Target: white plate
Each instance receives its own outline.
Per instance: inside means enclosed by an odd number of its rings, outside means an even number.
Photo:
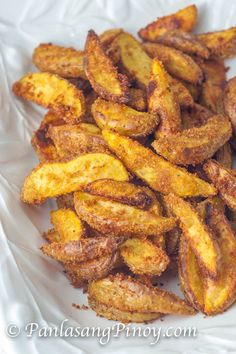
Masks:
[[[54,206],[51,201],[42,206],[35,207],[24,205],[19,201],[19,193],[24,178],[36,164],[37,160],[30,144],[32,133],[38,126],[44,112],[34,105],[18,100],[11,92],[11,84],[28,71],[34,70],[31,61],[31,55],[34,47],[41,42],[52,42],[69,46],[82,47],[88,29],[92,28],[99,33],[111,27],[121,27],[135,34],[138,29],[159,16],[170,13],[192,3],[188,1],[166,0],[78,0],[32,0],[0,0],[0,96],[1,117],[0,124],[0,209],[0,250],[0,285],[1,292],[0,317],[1,339],[0,344],[5,353],[33,354],[50,352],[57,353],[106,353],[127,354],[131,349],[136,353],[158,352],[162,354],[179,353],[236,353],[236,305],[220,316],[205,318],[202,314],[192,317],[167,316],[163,322],[157,321],[151,327],[171,327],[195,326],[199,332],[197,338],[163,338],[154,346],[149,346],[153,338],[112,338],[108,345],[101,346],[96,338],[55,338],[47,339],[34,336],[29,339],[24,331],[25,324],[29,322],[37,322],[42,326],[54,325],[58,327],[63,319],[70,319],[67,325],[96,326],[107,327],[116,323],[96,317],[94,312],[77,310],[72,307],[72,303],[86,304],[86,296],[79,290],[73,289],[64,275],[61,266],[52,260],[43,256],[39,248],[43,243],[41,233],[49,227],[49,210]],[[212,0],[195,1],[198,6],[200,21],[198,31],[204,31],[220,29],[235,25],[236,9],[236,1]],[[5,335],[5,327],[11,323],[18,325],[22,333],[16,338],[10,338]],[[164,286],[179,293],[178,287],[171,279],[167,279]],[[236,75],[236,59],[230,61],[231,69],[228,76]]]

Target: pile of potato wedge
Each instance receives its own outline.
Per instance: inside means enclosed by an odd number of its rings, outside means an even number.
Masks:
[[[236,27],[212,33],[194,34],[198,18],[196,5],[191,5],[173,14],[160,18],[138,31],[139,40],[122,29],[110,29],[99,35],[90,29],[83,50],[42,43],[34,51],[32,60],[39,71],[27,74],[12,86],[15,95],[38,104],[48,109],[32,139],[32,145],[40,162],[25,180],[21,195],[22,201],[29,204],[41,204],[49,198],[56,198],[58,209],[51,212],[52,228],[42,235],[48,242],[41,248],[44,254],[60,262],[73,286],[82,288],[88,292],[89,305],[100,316],[124,322],[148,322],[167,314],[194,315],[198,310],[209,316],[224,312],[236,299],[236,171],[232,167],[233,154],[236,144],[236,77],[227,81],[224,60],[236,55]],[[159,277],[168,271],[178,275],[185,300],[157,286]]]

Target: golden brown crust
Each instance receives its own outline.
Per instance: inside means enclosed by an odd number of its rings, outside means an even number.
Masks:
[[[59,242],[60,240],[60,236],[56,230],[54,229],[49,229],[49,230],[43,233],[42,236],[42,237],[50,243],[55,242]]]
[[[110,46],[117,36],[123,32],[123,29],[119,28],[112,28],[107,30],[105,30],[101,35],[100,33],[99,38],[103,47],[103,48],[107,49]]]
[[[150,114],[146,112],[140,112],[133,109],[123,104],[120,104],[106,101],[99,98],[92,104],[92,113],[95,120],[97,124],[101,129],[108,128],[112,129],[123,135],[130,136],[135,138],[147,136],[153,132],[158,123],[158,117],[154,114]]]
[[[51,126],[49,129],[48,134],[52,140],[56,148],[57,154],[65,160],[72,159],[81,155],[89,153],[103,153],[110,154],[110,152],[105,141],[104,140],[98,128],[98,132],[87,129],[86,126],[92,126],[92,124],[81,123],[83,124],[71,125]]]
[[[209,315],[215,315],[224,311],[236,300],[236,240],[235,235],[229,223],[222,210],[211,204],[207,209],[207,215],[206,219],[208,224],[214,232],[221,251],[221,259],[222,265],[220,269],[218,278],[213,280],[208,278],[204,280],[205,282],[204,301],[205,303],[204,312]]]
[[[190,244],[204,272],[212,278],[216,278],[218,274],[220,263],[220,253],[219,248],[210,229],[204,223],[197,211],[191,205],[191,204],[178,197],[173,194],[169,194],[168,196],[165,196],[165,200],[169,205],[173,212],[180,222],[180,226],[182,230],[184,235]]]
[[[138,88],[130,88],[129,92],[130,98],[129,103],[128,101],[127,105],[136,110],[142,112],[147,110],[147,102],[146,91],[142,89]]]
[[[69,278],[71,282],[74,287],[79,287],[86,282],[89,281],[102,278],[108,275],[115,266],[117,261],[118,253],[114,251],[114,253],[102,256],[82,262],[78,263],[64,263],[66,274]]]
[[[55,45],[51,43],[43,43],[35,48],[32,59],[34,64],[40,71],[53,73],[65,78],[86,78],[83,68],[83,64],[84,52],[70,47],[66,47]]]
[[[173,134],[180,131],[181,127],[181,123],[180,108],[175,95],[171,88],[171,83],[163,66],[161,62],[156,59],[153,59],[152,64],[152,69],[151,76],[147,91],[148,93],[148,110],[151,114],[160,116],[161,122],[155,134],[155,135],[159,137],[166,136]]]
[[[211,117],[205,125],[184,130],[182,132],[165,137],[161,137],[153,142],[152,145],[156,152],[173,163],[179,165],[195,165],[201,163],[207,159],[212,157],[220,147],[224,145],[230,138],[232,134],[232,129],[231,124],[227,117],[222,115],[216,115]]]
[[[223,113],[223,89],[226,83],[226,72],[227,70],[222,60],[212,59],[205,61],[199,62],[199,66],[202,68],[204,75],[205,79],[202,86],[202,91],[200,101],[203,105],[207,107],[213,112],[219,113]]]
[[[234,137],[236,134],[236,79],[235,77],[231,79],[227,82],[227,83],[224,90],[224,105],[225,113],[227,114],[231,121],[233,127],[234,133]]]
[[[96,312],[98,316],[104,317],[109,320],[120,321],[118,322],[127,323],[140,323],[144,322],[145,323],[149,323],[163,316],[162,314],[149,312],[151,313],[132,312],[130,311],[122,311],[114,307],[105,305],[97,302],[92,299],[90,299],[89,304],[92,310]]]
[[[232,169],[233,165],[233,156],[231,147],[229,142],[227,142],[216,152],[215,157],[214,157],[219,164],[228,169]]]
[[[149,209],[153,201],[153,199],[149,194],[146,187],[137,186],[131,183],[127,182],[116,181],[111,179],[102,179],[93,182],[87,185],[84,190],[87,193],[111,199],[112,200],[133,206],[135,206],[141,209]]]
[[[127,168],[131,171],[138,177],[148,184],[151,188],[164,194],[172,193],[172,192],[183,197],[194,196],[207,196],[216,194],[215,188],[211,185],[200,179],[196,176],[188,172],[184,169],[173,165],[169,162],[155,154],[149,149],[144,147],[137,142],[127,137],[121,136],[114,132],[108,130],[104,130],[103,133],[104,138],[111,149],[123,162]]]
[[[74,196],[75,209],[80,218],[85,221],[92,227],[102,233],[110,236],[121,237],[121,236],[128,237],[143,237],[147,236],[158,235],[171,229],[175,226],[175,218],[166,218],[155,215],[147,211],[141,210],[134,207],[110,200],[109,199],[96,196],[81,192],[76,192]]]
[[[134,274],[158,275],[161,275],[166,269],[169,263],[169,259],[165,252],[164,252],[162,248],[158,247],[151,242],[150,241],[136,238],[132,238],[125,241],[120,247],[120,252],[122,257],[124,261]]]
[[[110,155],[99,153],[95,153],[93,154],[86,154],[68,162],[48,163],[40,163],[30,174],[26,179],[22,188],[21,197],[22,201],[31,204],[39,204],[45,201],[45,199],[73,192],[82,188],[87,184],[95,180],[105,178],[111,178],[123,181],[127,181],[129,178],[128,174],[121,162]]]
[[[200,127],[208,122],[209,118],[213,116],[214,114],[208,109],[200,104],[194,103],[192,106],[187,109],[183,109],[181,112],[182,124],[182,129],[189,129],[195,127]]]
[[[63,242],[53,242],[49,244],[43,245],[41,248],[42,252],[48,256],[64,263],[77,263],[84,262],[103,256],[114,253],[117,249],[119,245],[122,241],[122,239],[105,237],[88,237],[77,241]]]
[[[187,108],[193,106],[194,102],[193,96],[192,95],[187,87],[180,81],[168,74],[168,78],[170,83],[172,92],[173,92],[176,97],[176,99],[178,102],[181,108]]]
[[[103,279],[91,282],[88,289],[88,296],[89,302],[93,300],[107,306],[112,306],[122,311],[126,311],[146,313],[154,312],[155,313],[171,313],[183,315],[191,315],[195,314],[195,310],[186,303],[186,302],[170,292],[149,286],[123,274],[116,274],[115,276],[111,275]]]
[[[204,33],[198,35],[198,39],[209,49],[211,56],[212,57],[216,58],[225,59],[230,58],[236,54],[236,27],[233,27],[228,29],[220,31]]]
[[[179,29],[188,32],[192,31],[195,26],[197,22],[197,9],[196,5],[190,5],[180,10],[173,14],[159,18],[155,21],[149,24],[144,28],[140,29],[138,33],[140,37],[144,40],[148,41],[155,42],[157,38],[170,30]]]
[[[128,82],[126,77],[118,73],[116,68],[110,59],[106,54],[98,37],[94,31],[90,30],[88,34],[85,46],[84,71],[85,70],[87,77],[91,84],[93,88],[98,95],[106,99],[110,100],[114,102],[126,103],[128,100]]]
[[[179,50],[187,54],[192,55],[196,55],[196,56],[201,58],[206,59],[208,58],[210,54],[206,46],[199,41],[195,35],[185,32],[181,30],[171,30],[167,32],[166,32],[162,35],[160,37],[156,38],[156,42]]]
[[[59,118],[63,118],[66,122],[74,124],[80,120],[85,112],[85,102],[83,93],[68,81],[54,74],[48,73],[29,73],[22,77],[18,82],[14,83],[12,89],[15,94],[23,98],[34,102],[45,107],[54,110]]]
[[[176,49],[159,44],[155,43],[144,43],[143,46],[144,49],[150,57],[155,58],[161,61],[168,72],[175,77],[188,82],[195,85],[201,84],[203,79],[203,75],[202,71],[197,63],[189,56]]]
[[[234,171],[234,170],[227,169],[222,166],[217,162],[213,160],[208,160],[204,165],[204,170],[209,178],[215,186],[219,192],[221,197],[228,206],[234,210],[236,210],[236,177]]]

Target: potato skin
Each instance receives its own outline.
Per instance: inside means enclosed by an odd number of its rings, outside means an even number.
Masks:
[[[233,128],[234,132],[234,136],[236,136],[236,76],[228,81],[224,89],[224,105],[225,113],[227,114],[231,121]]]
[[[102,153],[111,154],[100,132],[96,133],[91,132],[84,128],[86,123],[75,125],[69,125],[51,126],[49,129],[48,134],[52,140],[56,148],[57,154],[64,160],[72,159],[84,154],[91,153]]]
[[[174,218],[166,218],[155,215],[147,211],[141,210],[131,206],[120,203],[104,198],[77,191],[74,195],[74,202],[76,211],[79,217],[90,225],[94,229],[108,236],[119,237],[140,237],[142,238],[146,236],[158,235],[173,228],[175,224]]]
[[[180,108],[175,95],[171,88],[171,84],[168,77],[166,72],[161,62],[157,59],[153,59],[152,64],[152,69],[151,76],[147,91],[148,93],[148,110],[151,114],[160,116],[161,122],[155,134],[159,137],[163,136],[167,136],[180,131],[181,123]]]
[[[161,61],[168,72],[172,75],[177,78],[188,82],[195,85],[201,84],[203,80],[203,75],[202,71],[196,62],[189,56],[176,49],[159,44],[155,43],[144,43],[143,46],[144,49],[150,57],[155,58]]]
[[[214,205],[210,205],[207,209],[207,215],[206,219],[208,224],[214,232],[221,251],[221,259],[222,265],[217,279],[205,279],[205,283],[204,300],[205,304],[204,311],[207,315],[215,315],[224,311],[236,300],[236,241],[235,234],[232,229],[229,222],[222,211]]]
[[[115,266],[118,258],[118,253],[114,251],[114,253],[98,257],[84,262],[76,263],[64,263],[66,274],[69,278],[71,282],[74,287],[81,287],[85,283],[92,280],[102,278],[108,275]]]
[[[229,142],[227,142],[216,152],[215,157],[216,160],[219,164],[228,169],[232,169],[233,165],[233,156],[231,147]]]
[[[98,302],[97,302],[92,299],[90,299],[89,304],[92,310],[93,310],[97,313],[96,314],[109,320],[120,321],[118,322],[127,323],[149,323],[163,316],[162,314],[156,313],[151,313],[153,312],[148,313],[125,311],[123,311],[111,306],[107,306]]]
[[[126,204],[137,207],[141,209],[149,209],[153,201],[152,197],[147,193],[147,188],[134,185],[134,184],[127,182],[116,181],[111,179],[102,179],[93,182],[87,185],[84,189],[85,192],[90,194],[107,198],[121,203]]]
[[[226,72],[227,70],[222,60],[212,59],[200,62],[199,61],[199,66],[200,66],[204,74],[205,79],[202,86],[202,91],[200,101],[203,105],[209,108],[212,112],[219,113],[223,113],[223,89],[226,83]]]
[[[42,237],[50,243],[55,242],[60,242],[60,236],[57,231],[53,228],[51,229],[50,229],[42,234]]]
[[[182,130],[194,128],[192,127],[200,127],[208,122],[209,118],[213,116],[215,114],[212,112],[207,108],[199,104],[195,103],[192,106],[187,109],[183,109],[181,112],[182,124]]]
[[[132,238],[125,241],[120,247],[120,252],[122,257],[124,261],[132,271],[135,274],[144,274],[153,276],[156,275],[161,275],[166,269],[169,263],[169,259],[165,252],[159,247],[158,247],[148,240],[144,240],[136,238]]]
[[[157,155],[153,153],[150,149],[146,148],[137,142],[127,137],[122,136],[114,132],[107,130],[103,130],[103,136],[112,151],[119,157],[126,167],[138,177],[148,184],[151,188],[164,194],[174,193],[182,197],[199,196],[207,196],[216,194],[216,191],[214,187],[196,176],[188,172],[184,169],[173,165],[169,162]]]
[[[82,188],[87,184],[95,180],[103,178],[111,178],[123,181],[127,181],[129,177],[128,173],[120,161],[109,155],[100,153],[94,153],[81,156],[68,162],[48,163],[40,163],[30,174],[26,179],[22,188],[21,197],[22,201],[31,204],[40,204],[50,197],[55,197],[60,195],[69,193]]]
[[[126,311],[146,313],[161,313],[171,313],[185,315],[191,315],[195,314],[195,310],[184,301],[177,296],[164,290],[159,289],[156,287],[148,286],[141,282],[123,274],[117,274],[115,275],[110,275],[103,279],[91,282],[88,288],[88,297],[89,301],[95,301],[105,305],[114,307],[122,311]]]
[[[209,58],[210,53],[209,52],[206,46],[199,41],[195,35],[179,30],[172,30],[165,33],[156,39],[156,42],[167,46],[172,47],[185,53],[191,55],[195,55],[198,57],[205,59]]]
[[[110,59],[106,54],[98,37],[94,31],[90,30],[88,34],[85,47],[84,70],[89,81],[94,90],[97,94],[105,99],[110,100],[114,102],[126,103],[128,100],[128,82],[126,77],[118,73],[116,68]]]
[[[126,104],[135,110],[143,112],[147,110],[147,102],[146,91],[142,89],[138,88],[130,88],[129,92],[130,98],[129,102]]]
[[[103,100],[99,98],[92,104],[92,113],[95,120],[97,124],[101,129],[108,128],[112,129],[123,135],[133,137],[135,138],[147,136],[153,132],[158,123],[158,117],[154,114],[150,114],[146,112],[140,112],[133,109],[123,104],[119,104]]]
[[[216,115],[211,117],[205,125],[188,129],[176,134],[158,139],[153,142],[152,145],[156,152],[173,163],[179,165],[195,165],[201,163],[207,159],[212,157],[220,147],[222,147],[230,138],[232,134],[232,129],[231,124],[227,117],[222,115]]]
[[[225,59],[230,58],[236,54],[236,27],[233,27],[228,29],[220,31],[204,33],[198,35],[198,39],[209,49],[211,57],[216,58]]]
[[[32,59],[35,65],[40,71],[53,73],[65,78],[81,78],[86,79],[86,77],[83,68],[83,64],[84,52],[70,47],[66,47],[55,45],[51,43],[43,43],[35,48]]]
[[[14,83],[12,89],[15,94],[23,98],[34,102],[45,107],[53,110],[57,115],[68,123],[73,124],[77,123],[82,117],[85,112],[85,101],[83,93],[68,81],[54,74],[48,73],[29,73],[22,77],[18,82]]]
[[[141,38],[146,41],[155,42],[159,36],[171,30],[179,29],[184,31],[189,32],[194,28],[197,22],[197,9],[196,5],[190,5],[180,10],[173,14],[159,18],[155,21],[149,24],[144,28],[140,29],[138,33]]]
[[[122,241],[122,239],[105,237],[90,237],[86,238],[82,238],[78,241],[62,242],[53,242],[49,244],[43,245],[41,248],[42,252],[48,256],[64,263],[76,264],[82,262],[83,262],[114,253],[118,248],[119,245]]]
[[[222,166],[217,162],[214,160],[208,160],[204,165],[204,170],[209,178],[218,190],[221,197],[228,206],[230,208],[234,210],[236,210],[236,177],[234,171],[234,170],[227,169]]]
[[[214,236],[211,231],[204,222],[196,210],[190,204],[174,194],[170,194],[164,197],[165,201],[169,205],[172,210],[174,214],[180,221],[180,226],[182,230],[184,235],[189,242],[195,254],[204,273],[205,274],[212,278],[216,278],[217,277],[220,265],[220,251],[217,243],[214,238]]]

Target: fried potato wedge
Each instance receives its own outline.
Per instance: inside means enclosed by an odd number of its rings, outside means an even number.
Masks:
[[[221,197],[230,209],[236,210],[236,178],[235,171],[230,169],[227,169],[222,166],[217,162],[213,160],[208,160],[204,165],[204,170],[209,178],[218,190]]]
[[[99,36],[100,41],[102,45],[105,49],[110,46],[117,36],[121,34],[123,31],[123,29],[119,28],[112,28],[107,30],[106,30],[101,34]]]
[[[152,145],[156,152],[171,162],[178,165],[195,165],[201,163],[207,159],[212,157],[220,147],[224,145],[230,138],[232,134],[232,129],[231,124],[227,117],[222,115],[215,115],[210,118],[206,124],[199,127],[190,128],[178,133],[168,136],[162,137],[154,141]]]
[[[233,128],[235,137],[236,135],[236,77],[235,77],[231,79],[227,82],[227,83],[224,90],[224,105],[225,113],[227,114],[231,121]]]
[[[104,317],[107,319],[117,321],[124,323],[140,323],[144,322],[145,323],[153,321],[163,316],[162,314],[149,312],[149,313],[134,312],[128,311],[122,311],[114,307],[109,305],[109,306],[102,304],[91,299],[89,302],[91,309],[95,311],[98,316]]]
[[[198,102],[199,98],[201,94],[202,86],[202,84],[198,85],[194,85],[189,83],[190,82],[182,81],[181,81],[182,83],[187,89],[189,91],[195,102]]]
[[[144,240],[136,238],[132,238],[125,241],[120,247],[120,253],[124,261],[134,274],[138,274],[155,275],[161,275],[166,269],[169,263],[169,259],[163,249],[158,247],[148,240]]]
[[[222,60],[217,60],[211,59],[213,60],[209,60],[201,62],[199,64],[203,71],[205,79],[202,86],[202,91],[200,100],[203,105],[209,108],[212,112],[221,113],[223,112],[223,89],[226,82],[226,72],[227,70]]]
[[[216,194],[216,190],[213,186],[194,175],[188,172],[184,169],[173,165],[169,162],[155,154],[149,149],[144,147],[137,142],[129,138],[120,135],[114,132],[107,130],[103,130],[103,136],[111,150],[118,156],[128,169],[134,173],[138,177],[148,184],[151,188],[164,194],[174,193],[182,197],[205,196],[205,197]]]
[[[140,112],[133,109],[123,104],[114,103],[110,101],[106,101],[99,98],[92,104],[92,113],[95,120],[97,124],[101,129],[108,128],[112,129],[123,135],[131,136],[136,138],[146,136],[153,132],[158,123],[158,117],[154,114],[150,114],[146,112]]]
[[[180,239],[179,255],[178,262],[178,272],[181,285],[181,289],[182,289],[188,302],[195,308],[201,311],[204,311],[204,279],[200,267],[199,267],[197,258],[189,242],[183,234]]]
[[[79,121],[85,112],[85,100],[82,91],[81,91],[68,81],[54,74],[48,73],[29,73],[22,77],[18,82],[14,83],[12,90],[16,95],[53,110],[57,115],[68,123],[75,123]]]
[[[128,83],[127,78],[123,75],[119,74],[116,68],[113,64],[111,60],[106,54],[98,37],[93,30],[89,30],[85,46],[84,70],[91,85],[96,93],[100,96],[106,99],[116,102],[124,103],[128,101]]]
[[[168,75],[169,82],[171,86],[171,89],[175,96],[180,106],[180,107],[185,108],[191,107],[194,103],[193,97],[187,87],[180,81],[174,78],[170,75]]]
[[[86,282],[89,281],[102,278],[107,276],[111,270],[115,267],[118,255],[118,253],[116,252],[111,254],[106,255],[93,259],[78,263],[65,263],[64,265],[66,273],[74,287],[79,287]]]
[[[54,144],[56,148],[57,153],[61,158],[66,159],[71,159],[87,153],[103,153],[110,154],[108,147],[101,134],[101,131],[94,126],[96,129],[93,130],[96,132],[88,131],[90,130],[84,127],[86,123],[76,125],[72,125],[50,126],[48,133]],[[87,124],[87,126],[92,126],[92,124]],[[98,130],[98,132],[95,131]]]
[[[73,48],[66,47],[55,45],[50,43],[44,44],[44,43],[36,47],[34,51],[32,59],[34,64],[40,71],[45,72],[53,73],[65,78],[86,78],[83,68],[83,64],[84,52]]]
[[[212,57],[214,57],[224,59],[230,58],[236,55],[236,27],[233,27],[226,30],[219,31],[200,34],[198,35],[198,39],[208,48]]]
[[[76,192],[74,195],[75,210],[80,218],[85,221],[93,228],[103,234],[106,234],[110,236],[139,237],[158,235],[171,229],[175,226],[175,218],[166,218],[155,215],[147,211],[141,210],[135,207],[110,200],[107,198],[96,196],[81,192]]]
[[[60,163],[40,163],[30,174],[26,179],[23,186],[21,196],[22,201],[31,204],[40,204],[47,198],[69,193],[81,189],[87,184],[98,179],[107,178],[111,178],[116,180],[125,181],[129,180],[129,175],[120,161],[109,155],[98,153],[86,154],[68,162]]]
[[[80,240],[67,242],[51,242],[53,243],[42,245],[41,249],[44,254],[48,256],[64,263],[73,263],[75,264],[88,261],[94,259],[107,255],[112,254],[117,250],[119,245],[123,241],[117,238],[101,237],[89,237],[87,238],[81,238]]]
[[[142,47],[141,43],[137,41],[134,37],[127,33],[122,33],[116,38],[115,43],[119,51],[121,64],[125,71],[131,79],[135,79],[138,84],[143,88],[147,86],[150,79],[151,64],[151,60]]]
[[[138,111],[146,111],[147,109],[147,100],[146,93],[143,89],[135,88],[130,88],[129,92],[130,96],[130,99],[128,103],[127,104],[132,108]]]
[[[168,72],[175,77],[188,82],[195,85],[202,83],[203,78],[203,74],[201,69],[197,63],[189,56],[180,51],[170,47],[165,46],[161,44],[153,43],[144,43],[143,47],[147,53],[151,58],[156,58],[161,61]]]
[[[152,64],[152,71],[150,81],[148,87],[148,111],[153,115],[157,114],[160,116],[161,122],[155,135],[159,137],[163,136],[167,136],[180,131],[181,127],[181,121],[180,108],[178,103],[176,97],[171,89],[171,84],[169,80],[166,72],[161,62],[157,59],[153,59]]]
[[[182,230],[184,235],[192,247],[193,251],[202,267],[205,273],[210,277],[215,278],[218,274],[220,262],[220,252],[217,244],[211,231],[204,222],[201,218],[197,211],[191,205],[191,204],[178,197],[173,194],[168,194],[170,195],[164,197],[167,204],[168,203],[173,212],[180,222],[180,226]]]
[[[232,150],[229,142],[227,142],[216,152],[215,157],[216,160],[219,164],[228,169],[232,169],[233,165],[233,159]]]
[[[167,32],[167,33],[171,30],[179,29],[188,32],[192,31],[195,26],[197,22],[197,7],[194,5],[190,5],[180,10],[173,14],[159,18],[155,21],[149,24],[144,28],[141,29],[138,33],[141,38],[146,41],[155,42],[157,38]]]
[[[131,183],[127,182],[123,182],[110,179],[102,179],[93,182],[87,185],[84,190],[85,192],[90,194],[107,198],[121,203],[126,204],[137,207],[141,209],[149,209],[153,201],[153,197],[148,193],[146,187],[137,186]]]
[[[73,210],[69,209],[59,209],[57,210],[51,211],[51,222],[54,227],[55,231],[59,234],[61,243],[62,242],[66,242],[78,240],[85,234],[85,229],[84,225],[77,215]]]
[[[191,55],[195,55],[200,58],[207,59],[210,55],[209,51],[205,45],[199,41],[195,35],[179,30],[172,30],[167,32],[166,32],[162,35],[160,37],[156,38],[156,42],[165,45],[179,50],[187,54]]]
[[[94,281],[89,284],[88,291],[88,297],[89,301],[95,301],[105,305],[114,307],[122,311],[127,311],[145,313],[172,313],[182,315],[191,315],[195,314],[194,309],[177,296],[169,292],[150,286],[144,284],[130,277],[123,274],[116,274],[115,276],[111,275],[103,279]]]
[[[236,240],[235,235],[231,227],[229,222],[222,211],[214,206],[214,205],[207,209],[207,217],[206,219],[208,224],[214,232],[221,251],[221,259],[222,265],[219,271],[219,275],[217,279],[206,278],[205,283],[204,300],[205,304],[204,311],[207,315],[214,315],[222,312],[230,306],[236,299]]]

